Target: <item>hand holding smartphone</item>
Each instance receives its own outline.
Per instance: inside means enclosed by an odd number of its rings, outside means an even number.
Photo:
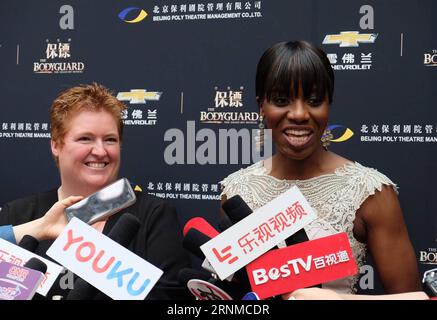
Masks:
[[[91,225],[96,222],[101,221],[135,203],[136,197],[134,192],[129,182],[126,178],[122,178],[82,200],[65,209],[65,214],[69,222],[74,217],[75,217]]]

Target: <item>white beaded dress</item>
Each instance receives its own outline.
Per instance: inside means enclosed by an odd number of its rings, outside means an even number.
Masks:
[[[356,240],[353,235],[353,223],[356,212],[364,201],[377,191],[381,191],[383,185],[390,185],[397,191],[396,186],[390,179],[375,169],[366,167],[356,162],[348,163],[336,169],[335,172],[322,175],[305,180],[282,180],[268,175],[262,161],[233,173],[220,182],[223,188],[221,193],[226,195],[228,199],[236,194],[240,195],[253,211],[261,207],[295,185],[299,188],[319,217],[306,226],[305,230],[310,240],[341,232],[347,232],[358,269],[364,264],[367,250],[366,245]],[[323,284],[322,287],[331,289],[341,293],[354,293],[359,276],[358,275],[341,279]]]

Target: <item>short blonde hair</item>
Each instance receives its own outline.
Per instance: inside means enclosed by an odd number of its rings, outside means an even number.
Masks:
[[[70,88],[60,93],[53,102],[50,110],[51,132],[51,139],[61,148],[64,143],[64,138],[68,130],[69,121],[78,113],[85,110],[90,111],[99,111],[103,110],[109,112],[117,122],[119,136],[121,142],[123,134],[123,124],[121,112],[126,109],[125,105],[112,95],[111,91],[102,85],[95,83],[89,84],[82,84],[78,86]]]

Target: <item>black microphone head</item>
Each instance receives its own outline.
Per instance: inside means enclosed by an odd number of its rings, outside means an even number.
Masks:
[[[253,212],[252,210],[243,199],[239,195],[235,195],[223,203],[222,208],[234,224],[240,221],[249,215]]]
[[[31,252],[35,252],[39,244],[39,241],[35,238],[29,235],[24,235],[22,239],[19,243],[18,246],[22,248]]]
[[[218,229],[222,232],[226,230],[232,226],[233,224],[232,222],[227,215],[228,214],[223,214],[220,218],[218,225]]]
[[[211,274],[205,271],[192,268],[184,268],[179,271],[178,276],[178,280],[180,284],[186,286],[189,280],[196,279],[207,281],[211,278]]]
[[[123,246],[128,247],[130,243],[137,233],[139,229],[141,224],[138,218],[133,215],[134,214],[128,213],[124,213],[118,220],[109,232],[107,236],[111,239]]]
[[[285,240],[287,246],[293,245],[296,244],[303,242],[310,240],[309,239],[304,229],[305,228],[302,228],[292,235]]]
[[[34,257],[33,257],[27,261],[24,265],[24,267],[34,270],[39,271],[44,274],[45,274],[47,270],[47,266],[46,263],[45,263],[39,259]]]
[[[185,235],[182,242],[182,246],[186,249],[200,258],[204,260],[205,256],[201,250],[200,247],[201,246],[208,241],[212,239],[211,238],[198,230],[194,228],[191,228]]]

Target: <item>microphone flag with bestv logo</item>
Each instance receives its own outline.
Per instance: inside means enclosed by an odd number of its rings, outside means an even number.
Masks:
[[[222,280],[240,269],[295,233],[309,223],[316,219],[317,215],[298,188],[294,186],[282,194],[223,232],[206,243],[201,246],[201,249],[219,277]]]
[[[253,291],[257,293],[261,299],[267,298],[299,289],[343,278],[357,274],[358,270],[352,251],[348,237],[344,231],[333,235],[304,242],[283,248],[273,250],[266,253],[246,266],[248,277]]]
[[[62,233],[47,251],[47,255],[51,257],[89,283],[113,299],[120,300],[143,300],[148,294],[162,275],[163,271],[153,265],[104,235],[100,233],[87,224],[74,217],[67,225]]]

